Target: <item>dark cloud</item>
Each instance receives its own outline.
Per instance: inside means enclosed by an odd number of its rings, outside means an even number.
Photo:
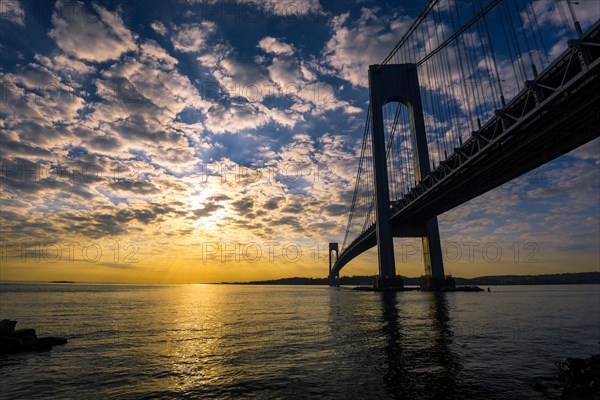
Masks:
[[[149,123],[148,119],[138,115],[134,115],[122,121],[119,121],[112,125],[113,129],[119,133],[123,138],[130,139],[140,139],[158,143],[163,142],[176,144],[181,139],[181,135],[174,132],[169,132],[156,125]]]
[[[54,156],[53,153],[40,147],[34,146],[23,142],[10,139],[7,138],[3,135],[0,139],[0,156],[4,158],[14,157],[19,156],[24,156],[51,158]]]
[[[193,210],[192,211],[196,218],[201,218],[209,216],[214,212],[218,210],[223,208],[223,206],[218,204],[212,203],[208,203],[204,208]]]
[[[14,129],[19,133],[19,137],[22,142],[34,145],[42,146],[52,146],[52,144],[57,142],[57,139],[68,139],[74,136],[68,127],[64,126],[46,126],[32,120],[25,121],[25,120],[15,125]]]
[[[228,196],[223,194],[218,194],[220,195],[215,195],[208,198],[207,200],[211,201],[218,202],[229,200],[231,200],[231,197]]]
[[[253,209],[254,203],[253,199],[249,197],[245,197],[245,198],[235,201],[231,203],[235,211],[241,216],[246,216],[252,213]]]
[[[298,201],[293,201],[295,202],[291,202],[287,203],[285,207],[281,209],[281,212],[285,213],[296,214],[300,213],[306,210],[306,209],[302,203]]]
[[[96,265],[115,269],[138,269],[139,267],[140,266],[134,264],[120,263],[112,263],[105,262],[101,263],[97,263]]]
[[[57,222],[63,225],[66,230],[76,232],[90,237],[97,238],[105,236],[118,235],[141,231],[140,228],[133,226],[132,223],[137,222],[143,225],[147,225],[154,222],[161,222],[165,216],[177,217],[186,215],[186,211],[177,209],[171,205],[152,203],[148,203],[142,206],[133,207],[125,209],[104,208],[100,211],[84,214],[79,214],[72,212],[63,213],[57,217]]]
[[[279,204],[280,202],[286,200],[282,197],[275,197],[270,199],[266,202],[266,203],[262,205],[262,208],[268,210],[274,210],[278,208],[279,208]]]
[[[349,206],[342,204],[331,204],[324,207],[324,211],[326,215],[333,216],[338,216],[347,214],[349,210]]]
[[[0,180],[3,190],[23,196],[41,194],[55,192],[68,193],[80,196],[87,199],[94,195],[85,187],[88,182],[79,182],[75,183],[69,176],[65,177],[60,176],[54,172],[53,166],[46,163],[38,163],[25,159],[2,160],[0,171]]]
[[[291,227],[294,231],[298,232],[302,232],[305,230],[304,229],[301,224],[297,217],[291,216],[286,216],[270,222],[271,227],[272,226],[287,226]]]
[[[138,181],[120,180],[109,182],[109,187],[114,190],[119,191],[126,191],[142,195],[153,194],[161,192],[155,185],[150,182],[146,181]]]
[[[121,145],[119,139],[113,136],[107,135],[101,135],[103,136],[98,136],[94,138],[89,142],[91,146],[95,149],[104,150],[106,151],[118,149]]]
[[[334,222],[330,221],[326,221],[328,222],[322,222],[311,224],[310,225],[309,230],[312,232],[323,232],[327,234],[329,234],[332,232],[336,232],[340,228],[338,224]]]

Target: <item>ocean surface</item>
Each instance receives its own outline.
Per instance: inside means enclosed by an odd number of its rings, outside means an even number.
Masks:
[[[570,357],[585,357],[600,352],[600,285],[522,286],[496,286],[488,293],[375,293],[314,286],[172,285],[168,286],[1,283],[0,318],[18,319],[17,328],[35,328],[40,336],[66,336],[70,342],[49,352],[0,356],[0,399],[196,399],[219,398],[311,399],[323,397],[345,399],[546,399],[557,393],[535,390],[531,382],[537,377],[551,377],[557,373],[555,362]]]

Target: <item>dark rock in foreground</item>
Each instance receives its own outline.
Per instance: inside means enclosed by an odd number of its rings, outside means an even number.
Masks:
[[[0,336],[8,335],[13,333],[15,330],[15,328],[17,321],[13,321],[5,319],[0,321]]]
[[[600,354],[598,354],[586,359],[578,358],[569,358],[565,361],[556,363],[559,369],[558,380],[564,384],[561,399],[575,400],[586,399],[600,400]]]
[[[48,337],[38,338],[35,329],[15,329],[17,321],[14,321],[5,319],[0,321],[0,354],[9,354],[30,351],[44,351],[51,350],[53,346],[67,344],[67,339],[58,337]]]

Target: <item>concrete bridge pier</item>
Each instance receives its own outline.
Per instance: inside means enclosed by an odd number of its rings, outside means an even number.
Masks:
[[[330,286],[339,286],[339,273],[334,276],[332,274],[332,269],[338,259],[339,253],[339,247],[338,243],[329,243],[329,271],[328,278]],[[332,253],[336,254],[335,255],[335,260],[332,259]]]
[[[450,277],[446,277],[444,273],[443,258],[440,240],[437,216],[426,221],[425,226],[426,236],[422,237],[423,256],[425,269],[425,275],[421,277],[420,287],[422,291],[434,291],[451,290],[455,289],[455,281]]]

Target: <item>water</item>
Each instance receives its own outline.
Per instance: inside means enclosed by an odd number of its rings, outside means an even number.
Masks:
[[[68,336],[70,342],[49,352],[12,355],[0,358],[0,399],[103,399],[308,398],[505,399],[548,399],[553,393],[534,391],[531,378],[556,374],[554,362],[569,357],[583,357],[600,352],[600,285],[560,286],[514,286],[492,287],[492,293],[450,293],[438,295],[417,292],[389,293],[356,292],[328,287],[195,285],[154,286],[2,283],[0,317],[19,320],[17,328],[35,327],[40,335]]]

